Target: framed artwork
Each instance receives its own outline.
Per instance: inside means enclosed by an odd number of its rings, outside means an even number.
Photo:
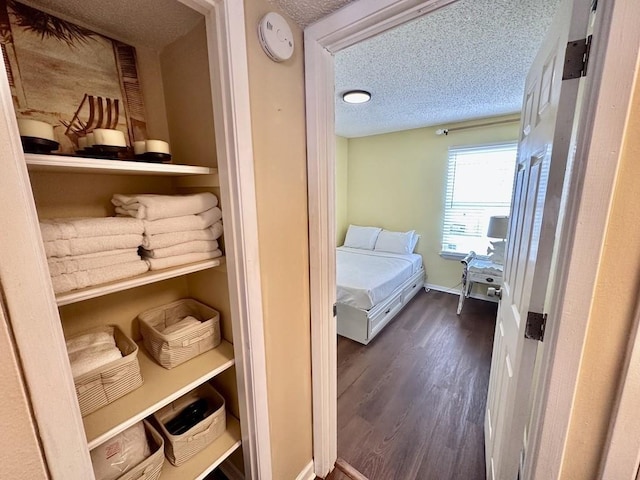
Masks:
[[[59,152],[72,155],[78,147],[78,137],[83,136],[97,128],[111,128],[123,131],[130,144],[146,138],[146,124],[143,98],[139,80],[135,48],[45,12],[13,0],[0,0],[0,44],[17,117],[44,121],[54,126],[55,138],[60,144]]]

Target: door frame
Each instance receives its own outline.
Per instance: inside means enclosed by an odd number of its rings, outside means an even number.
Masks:
[[[226,206],[225,229],[227,264],[234,342],[235,366],[237,375],[245,472],[248,478],[272,479],[271,452],[257,219],[244,8],[243,3],[233,0],[179,0],[203,15],[206,21],[212,94],[215,107],[216,146],[218,158],[227,158],[219,166],[222,200]],[[0,183],[0,225],[11,226],[11,234],[6,236],[7,229],[0,230],[0,293],[4,298],[43,453],[51,478],[94,478],[66,351],[56,302],[51,285],[28,174],[13,110],[13,103],[4,67],[0,74],[0,163],[3,167]]]
[[[585,87],[584,107],[579,122],[575,167],[572,171],[558,250],[560,260],[554,268],[556,285],[551,294],[548,311],[551,318],[559,319],[546,334],[540,388],[533,407],[533,419],[524,478],[558,478],[569,427],[572,400],[576,389],[582,351],[585,340],[591,293],[594,287],[599,254],[604,237],[611,193],[622,144],[629,102],[631,97],[640,37],[631,21],[638,9],[633,0],[617,0],[613,2],[600,2],[594,34],[593,59]],[[331,471],[337,457],[337,367],[336,324],[331,312],[335,299],[335,193],[334,54],[347,47],[451,3],[456,0],[358,0],[306,28],[305,33],[305,67],[307,132],[312,356],[313,429],[315,474],[323,478]]]

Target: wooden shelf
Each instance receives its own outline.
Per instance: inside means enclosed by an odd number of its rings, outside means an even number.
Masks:
[[[69,156],[57,155],[25,154],[25,158],[28,168],[33,171],[55,172],[62,173],[91,173],[137,175],[153,175],[180,176],[203,175],[217,175],[217,168],[186,165],[140,162]]]
[[[178,467],[174,466],[165,460],[161,476],[161,480],[177,480],[192,479],[199,480],[203,479],[212,471],[216,468],[241,445],[241,433],[239,421],[227,412],[226,415],[226,431],[217,439],[213,443],[190,459],[184,464]]]
[[[125,290],[196,272],[207,269],[219,266],[223,263],[224,257],[218,258],[167,269],[155,271],[150,271],[138,276],[94,286],[63,293],[56,295],[57,304],[61,306],[82,301]]]
[[[157,364],[140,343],[139,347],[138,358],[144,383],[142,386],[110,404],[83,418],[84,427],[89,449],[94,448],[117,434],[232,366],[235,363],[232,344],[223,340],[217,348],[202,354],[172,369],[168,370]]]

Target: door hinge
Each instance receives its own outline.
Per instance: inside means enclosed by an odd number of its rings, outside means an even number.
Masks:
[[[333,317],[336,317],[337,315],[337,304],[333,304],[332,313],[333,311]]]
[[[568,42],[567,45],[565,55],[565,61],[562,80],[579,78],[583,76],[586,76],[587,72],[590,50],[592,41],[592,35],[590,35],[585,39],[577,40]]]
[[[543,341],[546,322],[547,318],[547,314],[538,313],[534,312],[528,312],[526,324],[525,329],[525,338],[536,340],[541,342]]]

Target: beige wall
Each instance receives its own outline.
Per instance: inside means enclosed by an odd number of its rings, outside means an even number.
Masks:
[[[628,342],[633,330],[632,326],[640,288],[640,201],[637,182],[640,176],[640,81],[636,83],[629,121],[625,133],[625,141],[614,188],[614,192],[602,255],[599,265],[595,293],[593,297],[586,341],[578,382],[562,473],[562,479],[573,480],[596,478],[616,394]]]
[[[343,245],[348,225],[348,170],[349,140],[344,137],[336,136],[336,154],[335,179],[336,201],[335,207],[336,225],[336,245]]]
[[[2,401],[0,401],[0,417],[2,424],[2,433],[0,437],[0,449],[2,461],[0,463],[0,479],[46,479],[48,476],[38,441],[18,363],[8,324],[3,311],[4,306],[0,302],[0,383],[2,390]]]
[[[265,0],[245,0],[245,7],[254,149],[264,313],[270,419],[272,443],[273,479],[293,480],[312,459],[312,446],[309,274],[307,192],[302,32],[292,21],[288,21],[294,31],[295,53],[291,59],[282,63],[275,63],[264,54],[258,42],[256,26],[263,15],[275,8]]]
[[[375,225],[391,230],[403,231],[414,229],[422,236],[416,249],[423,257],[428,277],[427,282],[442,287],[451,288],[459,284],[461,272],[459,261],[443,259],[440,255],[448,150],[449,146],[474,145],[517,140],[519,125],[515,122],[509,124],[475,128],[438,136],[435,132],[439,126],[352,139],[348,141],[348,223],[363,225]],[[447,125],[447,128],[473,124],[479,122],[468,122],[460,125]],[[501,120],[518,117],[510,116],[497,119]]]

